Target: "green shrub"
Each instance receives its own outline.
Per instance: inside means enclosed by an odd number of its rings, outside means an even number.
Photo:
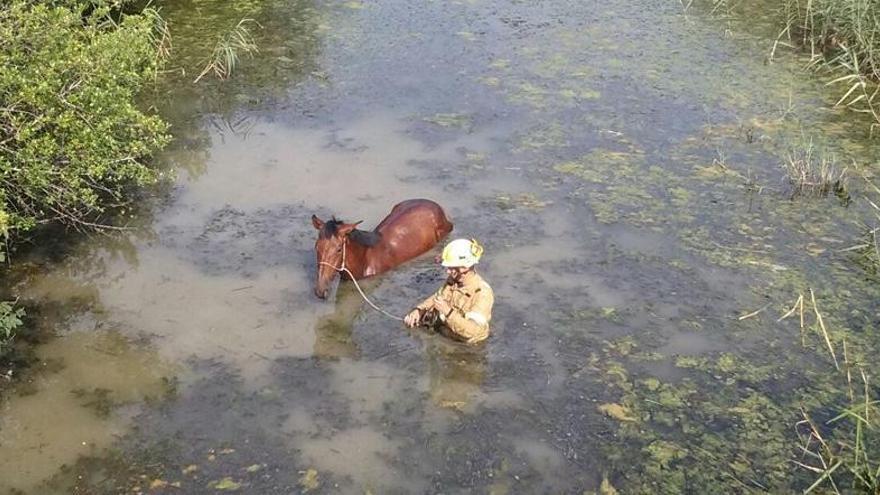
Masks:
[[[168,140],[166,124],[158,117],[145,114],[134,102],[143,84],[153,80],[161,62],[162,47],[157,46],[158,15],[151,11],[136,15],[110,14],[110,9],[100,3],[72,1],[46,3],[24,0],[13,0],[0,8],[0,237],[14,237],[42,223],[60,222],[78,229],[100,228],[108,211],[127,202],[129,187],[153,183],[159,175],[143,161],[164,146]]]
[[[5,350],[11,343],[15,335],[16,330],[22,323],[21,319],[25,314],[23,309],[14,307],[13,303],[5,302],[0,302],[0,355],[4,354]]]

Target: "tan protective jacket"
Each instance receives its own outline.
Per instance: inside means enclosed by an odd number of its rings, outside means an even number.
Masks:
[[[489,327],[494,299],[493,289],[475,272],[470,272],[464,279],[460,285],[447,281],[434,295],[430,296],[416,307],[423,313],[434,308],[433,298],[438,297],[448,302],[453,309],[449,316],[440,314],[440,318],[451,337],[471,344],[481,342],[489,336]]]

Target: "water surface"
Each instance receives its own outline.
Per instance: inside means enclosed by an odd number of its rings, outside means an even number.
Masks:
[[[172,122],[176,141],[160,159],[178,178],[145,204],[130,235],[82,240],[63,257],[25,259],[14,276],[16,291],[31,305],[50,308],[39,321],[58,337],[39,349],[39,369],[1,403],[0,459],[24,451],[14,462],[0,463],[0,488],[36,493],[141,491],[199,493],[235,488],[247,493],[417,493],[421,492],[572,493],[595,490],[605,476],[622,491],[639,492],[793,490],[810,485],[789,463],[798,400],[819,395],[840,403],[824,376],[831,365],[815,333],[803,349],[795,321],[775,321],[807,287],[815,287],[838,343],[848,330],[855,363],[872,354],[878,288],[841,249],[851,245],[867,212],[864,201],[842,206],[834,197],[791,201],[780,165],[785,150],[809,134],[842,157],[866,164],[860,123],[841,124],[842,117],[819,109],[832,96],[789,55],[764,65],[761,54],[771,36],[671,2],[523,2],[502,0],[389,2],[168,1],[161,4],[175,36],[174,76],[147,98]],[[365,306],[349,284],[341,284],[329,303],[315,300],[312,214],[376,225],[397,201],[428,197],[444,205],[456,225],[453,236],[477,237],[487,250],[480,269],[497,293],[492,338],[482,347],[466,348],[404,327]],[[244,16],[258,20],[259,55],[244,60],[232,81],[191,83],[214,38]],[[440,284],[441,273],[431,260],[438,249],[366,284],[366,291],[387,310],[400,315]],[[623,404],[630,416],[609,416],[607,404]]]

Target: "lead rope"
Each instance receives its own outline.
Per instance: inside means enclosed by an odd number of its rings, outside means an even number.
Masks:
[[[346,249],[347,241],[344,241],[342,249],[342,258],[341,267],[336,267],[331,264],[322,261],[318,264],[328,265],[338,272],[347,272],[361,296],[371,307],[386,316],[394,320],[403,321],[404,318],[392,314],[382,309],[375,304],[368,298],[360,287],[356,279],[350,270],[345,265]]]

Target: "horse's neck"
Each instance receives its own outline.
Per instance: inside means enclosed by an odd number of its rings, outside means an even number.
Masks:
[[[354,277],[358,279],[364,277],[368,267],[368,253],[369,247],[353,242],[348,242],[346,246],[346,268],[351,271]]]

